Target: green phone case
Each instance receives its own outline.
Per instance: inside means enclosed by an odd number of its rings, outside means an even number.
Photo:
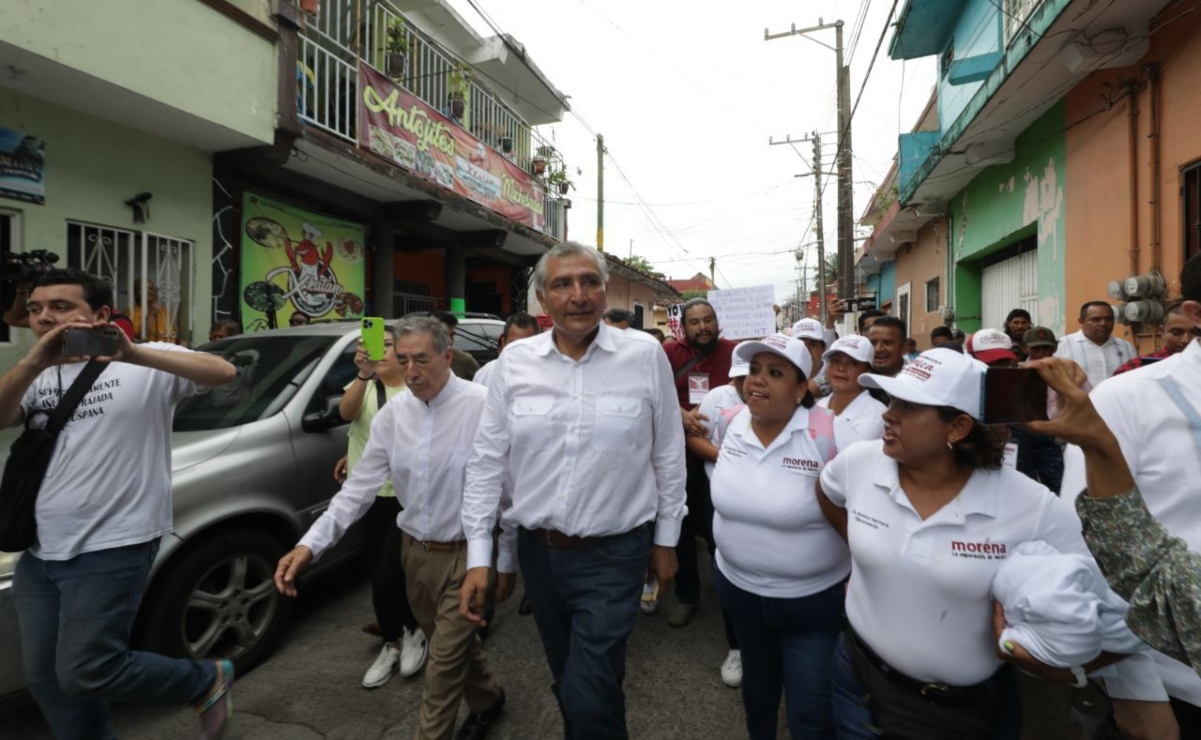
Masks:
[[[361,336],[364,348],[370,360],[381,361],[385,356],[385,326],[384,319],[380,317],[363,317],[362,322]]]

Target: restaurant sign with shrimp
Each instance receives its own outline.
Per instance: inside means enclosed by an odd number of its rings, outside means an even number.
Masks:
[[[243,202],[242,257],[242,320],[247,329],[287,326],[291,314],[302,313],[312,320],[358,317],[362,315],[365,280],[364,227],[360,225],[274,201],[254,193],[246,193]]]

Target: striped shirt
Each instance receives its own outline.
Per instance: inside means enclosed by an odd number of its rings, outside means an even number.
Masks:
[[[1103,381],[1111,377],[1118,368],[1135,357],[1137,352],[1132,344],[1125,340],[1111,336],[1103,345],[1097,345],[1090,340],[1080,331],[1059,338],[1058,347],[1054,357],[1072,360],[1083,368],[1094,388]]]

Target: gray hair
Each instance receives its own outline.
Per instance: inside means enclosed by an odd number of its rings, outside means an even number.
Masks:
[[[544,290],[547,277],[547,264],[549,259],[577,255],[586,255],[594,261],[603,283],[607,283],[609,279],[609,272],[604,255],[595,248],[573,241],[565,241],[557,244],[553,247],[540,258],[535,268],[532,280],[533,287],[538,291]]]
[[[428,334],[432,337],[436,351],[441,355],[451,348],[451,342],[445,324],[436,318],[425,316],[411,316],[400,319],[393,327],[392,332],[396,341],[409,334],[420,333]]]

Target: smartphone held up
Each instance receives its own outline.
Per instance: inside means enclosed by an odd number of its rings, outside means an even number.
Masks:
[[[361,327],[361,338],[363,347],[367,354],[369,359],[376,362],[381,361],[385,358],[385,320],[380,317],[363,317]]]
[[[983,421],[989,425],[1009,424],[1048,420],[1048,409],[1049,387],[1034,368],[1016,368],[998,367],[987,369],[984,380],[984,398]]]
[[[64,333],[63,354],[67,357],[111,357],[120,349],[121,329],[111,324],[103,327],[69,328]]]

